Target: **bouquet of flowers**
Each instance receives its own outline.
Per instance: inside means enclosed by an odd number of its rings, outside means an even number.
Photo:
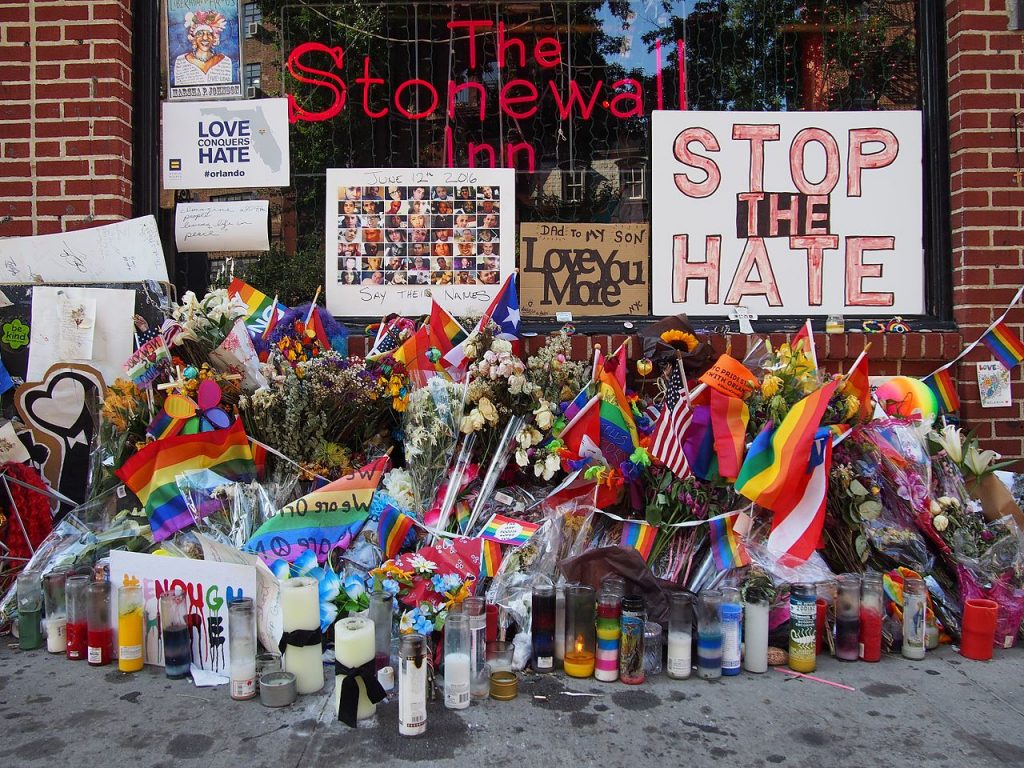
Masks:
[[[454,454],[466,397],[466,387],[438,375],[430,378],[425,385],[412,391],[403,421],[405,459],[415,502],[413,509],[422,515],[433,506],[433,502]]]
[[[207,361],[211,352],[218,348],[231,332],[237,319],[247,317],[249,309],[237,295],[229,295],[226,289],[217,289],[207,293],[200,301],[192,291],[185,292],[180,304],[174,305],[171,314],[179,329],[172,339],[172,351],[188,364],[198,366]]]

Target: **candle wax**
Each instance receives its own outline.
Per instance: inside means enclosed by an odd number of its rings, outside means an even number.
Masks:
[[[87,623],[84,621],[73,623],[68,623],[66,627],[67,639],[67,658],[70,660],[82,660],[86,658],[87,650]]]
[[[344,618],[335,623],[335,652],[338,662],[352,670],[376,659],[374,622],[364,618]],[[363,720],[374,716],[377,707],[368,698],[362,678],[356,680],[359,692],[356,720]],[[337,715],[341,705],[342,676],[335,676],[335,711]]]
[[[444,686],[445,706],[450,709],[464,709],[470,706],[470,682],[471,662],[470,655],[466,653],[450,653],[444,657]]]
[[[52,653],[65,653],[67,646],[66,621],[66,617],[62,616],[53,618],[49,618],[45,620],[47,639],[47,650]]]
[[[571,677],[580,678],[586,678],[590,677],[594,674],[595,666],[595,658],[594,654],[584,651],[570,651],[565,654],[563,664],[565,673]]]
[[[283,628],[285,632],[300,630],[314,630],[320,628],[319,605],[319,588],[316,580],[306,577],[283,580],[280,599]],[[283,670],[296,675],[296,689],[298,694],[308,694],[320,691],[324,683],[324,675],[321,644],[307,646],[287,645],[283,657]],[[371,638],[371,655],[361,663],[373,658],[373,624],[367,620]]]
[[[113,630],[109,627],[105,627],[100,629],[89,629],[87,633],[88,653],[88,664],[95,666],[108,665],[111,661],[113,646]]]
[[[692,657],[692,637],[690,633],[678,632],[669,632],[668,638],[667,663],[666,669],[668,676],[677,679],[684,679],[689,677],[691,673]]]
[[[141,670],[144,666],[142,641],[143,637],[143,614],[141,606],[118,615],[118,641],[119,645],[118,660],[118,669],[123,672],[133,672]]]

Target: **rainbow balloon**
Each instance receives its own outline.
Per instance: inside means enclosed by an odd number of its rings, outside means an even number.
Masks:
[[[877,388],[875,395],[878,401],[889,416],[920,420],[929,425],[934,421],[938,412],[938,403],[934,393],[923,381],[908,376],[897,376]]]

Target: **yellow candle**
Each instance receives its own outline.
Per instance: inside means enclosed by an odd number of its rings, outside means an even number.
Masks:
[[[133,672],[141,670],[144,664],[142,647],[143,637],[143,612],[141,606],[133,606],[123,613],[119,611],[118,632],[119,655],[118,664],[119,670],[123,672]]]
[[[563,662],[563,666],[565,673],[569,676],[579,678],[588,678],[593,675],[595,667],[595,654],[591,652],[584,650],[584,642],[582,637],[578,636],[575,642],[575,646],[573,650],[566,653]]]

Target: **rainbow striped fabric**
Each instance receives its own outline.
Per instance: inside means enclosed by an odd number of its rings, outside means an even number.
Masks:
[[[715,452],[718,459],[718,472],[723,478],[736,479],[744,459],[746,429],[749,419],[749,408],[741,398],[732,397],[712,389],[710,396],[710,413]]]
[[[199,470],[209,470],[223,478],[223,482],[250,482],[255,479],[256,469],[246,434],[240,420],[236,420],[229,428],[193,435],[180,435],[159,440],[148,444],[129,459],[116,473],[125,485],[136,494],[144,506],[156,541],[161,541],[192,524],[194,519],[176,480],[178,475]]]
[[[248,330],[255,334],[263,334],[267,329],[273,305],[273,298],[268,296],[239,278],[232,279],[228,287],[228,295],[233,296],[237,295],[248,308],[249,312],[244,321]],[[274,322],[288,309],[279,303],[276,308]]]
[[[868,362],[866,350],[862,352],[851,366],[846,376],[844,391],[854,395],[860,399],[859,418],[864,421],[870,420],[874,410],[870,385]]]
[[[506,545],[519,546],[526,543],[539,528],[539,524],[516,519],[495,513],[485,525],[481,534],[482,538]]]
[[[717,568],[720,572],[729,568],[741,567],[750,564],[750,558],[740,538],[733,529],[734,524],[739,513],[727,517],[711,520],[709,525],[712,555]]]
[[[457,321],[440,305],[432,299],[429,321],[429,341],[431,345],[439,349],[443,356],[467,338],[467,333]]]
[[[413,529],[415,525],[413,518],[401,512],[390,504],[386,504],[380,515],[378,526],[378,541],[386,559],[390,559],[396,556],[400,551],[409,534]]]
[[[482,577],[494,577],[499,569],[503,558],[500,544],[492,540],[485,539],[481,539],[481,573]]]
[[[944,413],[952,413],[959,410],[960,402],[955,384],[949,369],[945,368],[927,377],[924,381],[934,393]]]
[[[651,553],[657,532],[657,528],[643,521],[630,520],[623,523],[620,545],[624,547],[630,547],[636,549],[646,562]]]
[[[1004,320],[1000,320],[982,336],[981,340],[990,350],[997,359],[1008,369],[1012,369],[1024,359],[1024,343],[1007,325]]]
[[[815,435],[830,399],[840,382],[834,379],[795,404],[776,429],[770,422],[755,439],[750,448],[735,484],[737,492],[761,506],[780,514],[787,514],[800,502],[810,478],[808,470]]]
[[[600,445],[602,454],[609,465],[615,467],[627,460],[639,444],[639,437],[629,404],[614,372],[606,368],[599,372],[597,394],[600,399]]]

